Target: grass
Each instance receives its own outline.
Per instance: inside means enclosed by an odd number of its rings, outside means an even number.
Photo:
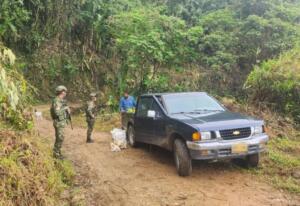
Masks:
[[[268,150],[262,157],[260,167],[249,171],[265,180],[277,188],[296,194],[300,194],[300,180],[292,175],[296,172],[300,172],[300,131],[292,120],[281,116],[264,108],[259,109],[249,105],[243,105],[238,103],[232,99],[223,98],[222,101],[230,110],[243,113],[260,118],[265,120],[265,124],[267,128],[267,132],[270,138],[267,146]]]
[[[276,149],[280,151],[283,151],[287,153],[298,153],[296,152],[300,151],[300,146],[299,141],[295,140],[292,140],[286,137],[282,138],[282,137],[280,138],[276,137],[278,138],[273,138],[269,143],[269,147],[272,148]]]
[[[0,206],[14,206],[29,205],[33,206],[38,205],[67,205],[67,200],[60,199],[60,194],[66,190],[68,190],[72,183],[75,173],[71,163],[67,161],[56,160],[52,158],[52,152],[48,143],[44,141],[39,137],[29,133],[16,132],[6,127],[0,121],[0,179]]]
[[[290,177],[284,178],[284,179],[280,176],[279,175],[275,175],[275,176],[271,178],[272,184],[276,186],[278,188],[283,189],[292,193],[300,194],[299,182],[297,182],[294,178]]]
[[[270,182],[276,187],[293,193],[300,194],[300,180],[294,177],[293,173],[300,170],[300,161],[299,152],[300,143],[296,141],[286,139],[278,141],[279,137],[271,139],[268,149],[267,156],[263,160],[263,164],[260,175],[264,178]]]
[[[114,113],[112,114],[102,114],[98,115],[94,127],[95,131],[102,132],[109,132],[114,128],[119,128],[121,127],[121,123],[120,116],[118,113]],[[83,127],[86,128],[87,126],[86,120],[84,114],[81,113],[76,115],[72,117],[73,126]]]
[[[273,148],[271,147],[269,147],[268,156],[271,161],[276,165],[278,165],[283,167],[286,169],[292,169],[300,166],[300,158],[290,154],[284,152]]]

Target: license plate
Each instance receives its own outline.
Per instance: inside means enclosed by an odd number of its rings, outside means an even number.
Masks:
[[[248,150],[248,145],[246,144],[240,143],[242,144],[236,144],[232,146],[232,153],[236,154],[239,153],[246,153]]]

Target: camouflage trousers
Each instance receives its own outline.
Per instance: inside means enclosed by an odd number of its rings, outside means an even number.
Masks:
[[[65,120],[63,121],[54,121],[53,125],[55,130],[55,141],[53,151],[53,156],[56,158],[62,158],[61,149],[64,139],[64,129],[66,125],[66,121]]]
[[[87,134],[87,142],[93,141],[92,140],[92,138],[91,137],[95,122],[95,119],[87,119],[87,127],[88,125]]]

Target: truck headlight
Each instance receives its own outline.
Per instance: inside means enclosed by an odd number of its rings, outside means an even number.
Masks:
[[[200,132],[201,136],[201,140],[210,140],[211,138],[211,132]]]
[[[210,140],[212,139],[211,136],[211,132],[194,132],[192,135],[193,142],[194,141],[206,140]]]
[[[256,135],[261,134],[265,132],[264,130],[264,126],[263,125],[261,126],[255,126],[254,129],[253,135]]]

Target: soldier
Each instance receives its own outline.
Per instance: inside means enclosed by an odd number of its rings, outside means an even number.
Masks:
[[[64,138],[64,129],[68,122],[67,117],[69,113],[70,115],[70,108],[67,106],[65,98],[67,93],[67,89],[65,86],[61,85],[56,88],[56,97],[53,99],[50,111],[52,119],[53,119],[53,125],[55,129],[55,142],[53,150],[53,156],[56,158],[62,159],[61,149]]]
[[[93,129],[96,117],[96,103],[97,97],[96,93],[91,93],[90,96],[91,100],[87,102],[86,115],[87,127],[88,125],[87,134],[87,143],[91,143],[94,141],[91,138],[91,136]]]

